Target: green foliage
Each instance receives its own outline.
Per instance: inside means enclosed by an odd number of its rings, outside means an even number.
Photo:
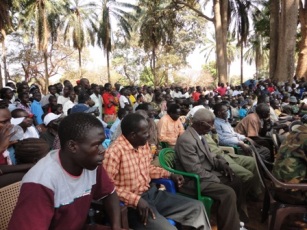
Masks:
[[[89,44],[94,45],[96,32],[97,32],[96,22],[98,17],[95,11],[98,5],[93,2],[81,4],[79,0],[70,0],[68,4],[65,7],[65,12],[62,25],[61,24],[61,29],[63,29],[64,35],[64,42],[68,41],[68,44],[72,43],[74,48],[80,50],[85,46]]]
[[[82,4],[77,0],[70,0],[65,7],[65,12],[63,20],[62,18],[61,28],[64,32],[64,42],[68,41],[68,44],[73,44],[73,47],[79,51],[79,68],[81,68],[81,53],[83,48],[89,44],[94,45],[95,39],[96,34],[98,30],[96,24],[98,16],[95,11],[98,6],[93,2]]]
[[[171,44],[174,34],[174,29],[176,26],[176,13],[174,9],[171,1],[153,0],[141,0],[140,3],[142,11],[141,11],[138,23],[137,24],[139,30],[140,36],[139,44],[143,46],[145,51],[150,51],[157,48],[157,46],[161,44],[162,46],[166,44]]]
[[[154,84],[154,77],[151,71],[148,67],[145,67],[140,76],[140,84],[143,85],[153,86]]]
[[[111,38],[111,34],[113,30],[111,26],[112,25],[111,21],[114,20],[118,27],[123,31],[126,38],[130,38],[130,33],[132,29],[131,24],[130,26],[129,20],[135,21],[136,19],[133,12],[138,11],[138,6],[129,3],[125,3],[115,0],[104,0],[102,7],[102,16],[99,22],[99,27],[97,37],[98,35],[98,45],[103,48],[107,52],[111,52],[112,44]]]
[[[270,44],[269,40],[270,34],[270,19],[269,2],[264,2],[263,5],[261,12],[259,12],[253,16],[254,32],[256,34],[261,36],[263,40],[263,46],[262,44],[263,49],[268,50],[270,49]]]
[[[232,76],[230,78],[230,84],[236,86],[241,84],[241,77],[236,75]]]
[[[132,28],[129,22],[131,20],[135,21],[136,19],[134,15],[134,11],[138,11],[139,7],[133,4],[121,2],[116,0],[104,0],[102,6],[102,15],[100,20],[97,35],[97,39],[98,37],[97,43],[105,52],[107,56],[108,74],[110,81],[109,58],[109,54],[112,48],[112,42],[111,35],[114,30],[113,30],[111,26],[112,19],[116,23],[119,28],[123,31],[125,38],[130,38],[130,33]]]
[[[215,80],[217,79],[217,75],[216,62],[212,61],[210,62],[209,63],[202,66],[202,69],[210,74],[211,74],[211,75]]]

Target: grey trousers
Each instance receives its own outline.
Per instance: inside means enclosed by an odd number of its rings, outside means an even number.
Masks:
[[[128,215],[129,227],[137,230],[141,229],[152,230],[172,230],[177,228],[171,225],[166,218],[171,219],[185,226],[190,226],[200,230],[204,230],[211,229],[209,220],[206,213],[204,206],[200,201],[192,199],[182,196],[169,193],[165,191],[159,191],[156,187],[152,187],[146,192],[142,194],[142,198],[148,202],[155,214],[156,220],[149,216],[146,226],[141,223],[140,218],[136,209],[132,208],[128,208]]]
[[[240,221],[238,212],[237,207],[241,206],[240,205],[241,187],[241,181],[236,175],[233,181],[230,181],[227,177],[221,176],[223,177],[219,177],[222,183],[211,183],[202,190],[202,195],[208,196],[212,198],[218,205],[217,216],[217,220],[218,230],[238,230],[240,227]],[[236,198],[238,194],[238,199]]]

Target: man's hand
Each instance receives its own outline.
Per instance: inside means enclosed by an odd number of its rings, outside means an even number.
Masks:
[[[239,144],[239,148],[240,146],[244,152],[247,156],[252,156],[252,150],[249,145],[246,144],[242,142],[242,143]]]
[[[184,179],[182,175],[172,174],[171,173],[170,179],[173,180],[178,188],[182,187],[184,182]]]
[[[149,215],[152,215],[153,220],[154,219],[156,218],[154,213],[152,209],[150,207],[147,201],[141,198],[140,199],[137,205],[137,209],[141,218],[141,222],[146,226]]]
[[[229,175],[230,181],[233,181],[233,178],[235,175],[233,171],[229,166],[228,164],[223,164],[222,168],[223,170],[222,172],[227,178]]]
[[[13,125],[9,124],[5,124],[0,131],[0,153],[1,153],[7,149],[12,143],[10,142],[10,138],[17,132],[15,131],[11,133],[11,129],[13,128]]]

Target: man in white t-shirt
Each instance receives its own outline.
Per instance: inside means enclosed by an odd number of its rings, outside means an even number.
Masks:
[[[101,165],[105,151],[101,143],[105,140],[104,130],[101,124],[94,116],[84,113],[75,113],[64,118],[59,127],[59,137],[62,149],[51,151],[34,166],[23,178],[19,197],[9,225],[8,229],[52,229],[56,230],[69,229],[79,230],[86,229],[86,220],[92,199],[103,199],[105,207],[111,223],[111,229],[116,230],[120,230],[120,221],[121,217],[118,197],[114,185]],[[95,229],[109,229],[104,227],[99,228],[92,226]]]

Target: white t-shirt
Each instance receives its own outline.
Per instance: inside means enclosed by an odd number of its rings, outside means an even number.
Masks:
[[[119,99],[121,109],[122,108],[124,108],[126,104],[130,104],[128,98],[124,97],[126,96],[121,95]]]
[[[61,97],[60,95],[57,99],[57,104],[61,104],[64,105],[65,103],[66,102],[70,100],[70,98],[69,97],[65,97],[61,95]]]

